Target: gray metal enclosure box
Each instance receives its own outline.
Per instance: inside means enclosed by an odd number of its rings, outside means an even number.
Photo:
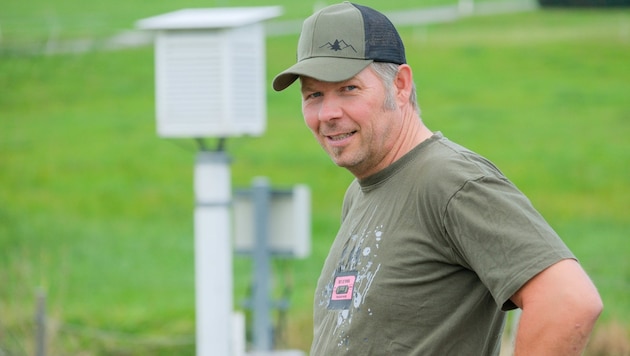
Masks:
[[[265,34],[261,21],[278,16],[281,12],[281,7],[238,7],[230,8],[186,9],[140,20],[136,24],[138,28],[157,31],[155,40],[156,116],[158,135],[164,137],[222,137],[263,134],[266,127]]]

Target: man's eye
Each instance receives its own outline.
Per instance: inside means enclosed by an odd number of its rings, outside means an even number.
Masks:
[[[316,98],[321,96],[322,95],[321,92],[315,92],[310,94],[306,97],[309,98]]]
[[[357,89],[357,86],[353,85],[347,85],[349,86],[345,86],[344,89],[346,91],[351,91]]]

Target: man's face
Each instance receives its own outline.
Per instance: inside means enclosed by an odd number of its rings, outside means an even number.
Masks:
[[[387,109],[384,104],[387,93],[382,81],[369,66],[351,79],[343,82],[323,82],[307,77],[301,77],[302,91],[302,111],[306,123],[320,144],[337,165],[349,169],[357,178],[363,178],[379,171],[391,163],[396,142],[401,133],[402,125],[401,114],[399,108]]]

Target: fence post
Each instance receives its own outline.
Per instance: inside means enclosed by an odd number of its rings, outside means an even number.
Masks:
[[[36,313],[35,317],[36,325],[36,356],[46,356],[46,295],[42,288],[37,290],[36,297]]]

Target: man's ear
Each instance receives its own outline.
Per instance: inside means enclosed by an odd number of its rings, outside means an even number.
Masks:
[[[413,86],[413,76],[411,68],[408,64],[403,64],[398,67],[398,72],[394,81],[394,85],[396,89],[396,93],[397,99],[399,105],[409,103],[409,99]]]

